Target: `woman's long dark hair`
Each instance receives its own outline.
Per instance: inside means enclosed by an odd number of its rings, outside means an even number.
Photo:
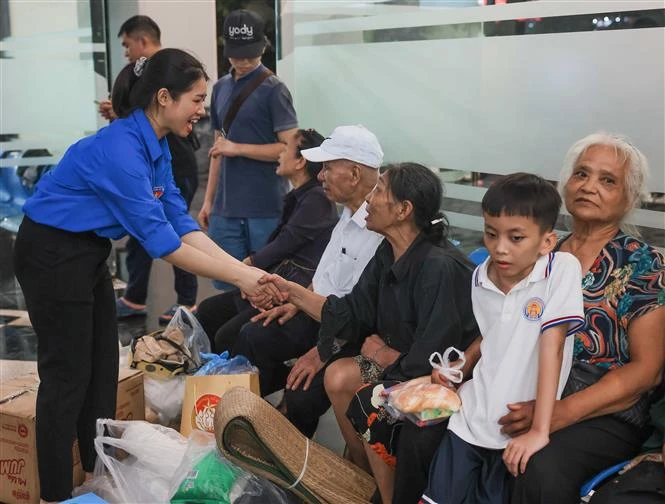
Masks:
[[[430,242],[443,247],[448,245],[448,238],[449,225],[447,219],[441,210],[443,197],[443,190],[441,181],[431,170],[419,164],[408,162],[388,166],[385,174],[390,192],[398,202],[410,201],[413,207],[413,214],[416,227],[422,231]]]
[[[175,101],[180,95],[190,90],[199,79],[204,78],[207,82],[209,78],[201,62],[186,52],[178,49],[168,48],[157,52],[141,66],[131,63],[125,66],[118,75],[114,83],[112,94],[112,104],[115,114],[119,117],[126,117],[135,109],[147,109],[153,101],[158,90],[165,87]]]

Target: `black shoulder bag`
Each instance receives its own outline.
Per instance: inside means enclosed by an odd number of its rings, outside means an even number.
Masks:
[[[254,92],[262,82],[273,74],[270,70],[265,68],[246,85],[235,99],[229,108],[223,122],[223,126],[221,132],[222,136],[226,137],[229,131],[231,125],[244,101]]]

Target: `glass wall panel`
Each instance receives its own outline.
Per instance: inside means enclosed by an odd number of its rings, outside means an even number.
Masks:
[[[596,130],[618,131],[631,137],[649,159],[653,170],[650,182],[651,200],[631,217],[651,244],[664,248],[665,138],[664,62],[665,58],[665,11],[660,1],[463,1],[356,1],[340,2],[285,0],[280,5],[281,42],[277,69],[294,94],[300,124],[328,133],[338,124],[362,123],[377,134],[386,152],[386,162],[418,161],[439,172],[446,186],[448,215],[465,247],[478,245],[482,223],[479,204],[488,183],[501,174],[527,170],[556,181],[566,149],[576,140]]]
[[[22,219],[21,207],[32,192],[39,177],[60,159],[69,145],[98,129],[102,124],[95,101],[106,97],[108,92],[105,37],[104,0],[50,1],[0,0],[0,278],[0,308],[11,308],[21,304],[16,297],[20,292],[14,278],[11,257],[13,237]]]
[[[10,0],[2,3],[2,17],[7,25],[0,42],[2,99],[0,109],[2,134],[10,138],[2,138],[1,149],[47,148],[57,158],[69,144],[98,127],[98,116],[96,112],[97,86],[95,70],[95,53],[105,53],[104,40],[94,41],[91,23],[91,2],[75,2],[59,1],[27,2],[19,0]]]

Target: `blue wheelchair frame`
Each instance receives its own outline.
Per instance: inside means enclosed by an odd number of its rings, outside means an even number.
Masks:
[[[589,502],[594,493],[595,489],[606,480],[615,475],[628,464],[631,460],[626,460],[604,470],[583,484],[580,490],[580,497],[582,502]]]

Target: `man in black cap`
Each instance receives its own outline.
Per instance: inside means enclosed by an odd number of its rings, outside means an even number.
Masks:
[[[261,57],[267,45],[263,19],[255,13],[247,10],[235,10],[226,17],[223,30],[224,54],[230,61],[232,70],[214,85],[211,97],[211,122],[216,141],[211,151],[210,169],[204,202],[199,215],[199,222],[213,240],[231,255],[251,265],[250,254],[263,247],[279,220],[282,200],[287,188],[282,178],[275,174],[278,157],[290,136],[297,132],[297,120],[291,96],[286,86],[261,63]],[[219,290],[226,290],[232,287],[222,282],[212,281]]]

